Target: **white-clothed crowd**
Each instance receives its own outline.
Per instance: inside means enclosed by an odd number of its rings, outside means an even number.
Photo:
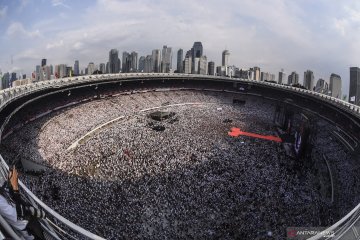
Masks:
[[[32,122],[4,140],[6,148],[2,154],[6,158],[14,157],[14,150],[23,158],[46,165],[50,169],[38,177],[27,177],[23,179],[32,191],[46,203],[68,219],[93,232],[109,239],[173,239],[177,238],[216,239],[283,239],[287,226],[317,226],[319,212],[326,204],[317,188],[316,178],[311,171],[299,173],[303,169],[291,169],[295,160],[287,156],[280,143],[248,137],[233,138],[228,135],[231,127],[237,127],[244,131],[265,135],[277,135],[273,122],[274,106],[261,99],[249,98],[245,104],[233,104],[233,99],[240,97],[235,94],[206,91],[188,91],[151,92],[117,96],[89,102],[56,112]],[[92,135],[73,150],[67,150],[71,144],[96,127],[120,116],[124,118]],[[152,120],[148,114],[155,111],[172,112],[176,115],[162,121]],[[155,131],[152,126],[165,126],[165,131]],[[142,110],[159,106],[163,108],[140,112]],[[173,106],[182,103],[203,103]]]

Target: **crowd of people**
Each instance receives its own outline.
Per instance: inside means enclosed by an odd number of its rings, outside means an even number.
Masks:
[[[288,226],[318,226],[320,211],[328,206],[320,191],[313,171],[306,169],[294,169],[296,160],[288,156],[280,143],[249,137],[233,138],[227,134],[233,126],[242,130],[264,135],[276,135],[276,129],[273,125],[274,106],[265,100],[249,97],[239,104],[232,104],[236,94],[205,91],[179,91],[147,92],[128,95],[121,95],[95,101],[91,101],[47,115],[25,126],[4,140],[2,153],[5,159],[22,158],[46,165],[49,170],[38,176],[26,176],[22,179],[32,191],[48,205],[73,222],[108,239],[118,239],[122,238],[139,239],[189,238],[206,239],[224,238],[229,239],[284,239]],[[126,117],[90,136],[73,150],[67,150],[70,145],[93,129],[120,116]],[[150,113],[158,110],[175,113],[168,119],[157,121],[149,117]],[[154,131],[153,125],[161,125],[165,131]]]

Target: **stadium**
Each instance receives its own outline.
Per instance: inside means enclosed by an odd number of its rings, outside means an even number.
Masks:
[[[314,92],[274,83],[232,78],[181,74],[134,74],[93,75],[46,81],[2,91],[0,99],[2,173],[4,177],[8,165],[17,163],[22,169],[21,184],[24,195],[29,202],[48,213],[42,225],[48,239],[173,239],[177,238],[210,239],[285,239],[288,227],[322,227],[336,233],[333,239],[354,239],[359,236],[360,181],[358,172],[360,165],[360,108],[340,100]],[[12,236],[18,234],[2,221],[3,230]]]

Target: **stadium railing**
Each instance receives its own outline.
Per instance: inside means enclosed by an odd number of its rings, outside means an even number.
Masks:
[[[103,240],[105,239],[94,234],[71,222],[46,205],[46,204],[39,199],[19,180],[19,185],[21,189],[22,200],[23,199],[33,206],[38,209],[42,209],[46,214],[46,218],[41,220],[40,221],[46,239],[53,239],[57,240],[68,239],[88,239]],[[8,235],[11,236],[11,239],[22,239],[21,234],[15,230],[8,224],[0,219],[0,223],[5,230]],[[7,180],[8,167],[5,161],[0,154],[0,173],[3,178]]]
[[[280,84],[254,80],[214,76],[204,75],[165,73],[120,73],[118,74],[112,74],[90,75],[64,78],[33,83],[6,89],[0,91],[0,111],[4,108],[11,102],[17,99],[35,92],[48,89],[69,87],[81,84],[90,85],[113,80],[119,81],[137,79],[141,80],[154,79],[188,79],[203,80],[201,79],[231,81],[237,83],[245,83],[281,89],[292,92],[302,94],[325,101],[339,107],[355,116],[360,118],[360,107],[342,100],[323,94],[308,90]],[[80,238],[97,239],[104,239],[80,227],[66,219],[49,207],[39,199],[20,181],[20,186],[23,191],[24,197],[34,206],[42,209],[46,212],[48,217],[41,223],[49,239],[76,239]],[[348,234],[359,238],[360,228],[360,204],[339,221],[326,230],[333,231],[336,233],[334,239],[347,239]],[[0,171],[5,177],[7,172],[8,166],[0,154]],[[313,240],[320,239],[323,235],[318,235],[311,238]]]

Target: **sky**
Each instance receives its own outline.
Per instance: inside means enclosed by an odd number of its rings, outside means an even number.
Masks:
[[[40,62],[42,58],[48,59],[48,64],[64,64],[73,65],[75,60],[80,60],[80,68],[85,68],[90,61],[98,64],[107,61],[109,49],[117,48],[120,54],[124,51],[137,51],[139,56],[150,54],[152,49],[161,49],[164,44],[173,48],[173,68],[176,68],[176,52],[180,47],[185,51],[189,50],[195,41],[202,41],[207,61],[214,60],[217,66],[221,64],[221,52],[225,49],[230,51],[230,64],[242,68],[258,66],[264,71],[277,74],[282,68],[288,74],[294,71],[299,72],[301,84],[306,69],[314,70],[315,80],[322,78],[328,81],[331,73],[339,74],[343,81],[343,93],[348,94],[349,66],[360,66],[360,1],[356,0],[209,0],[85,0],[0,0],[0,68],[2,72],[9,71],[30,74]]]

